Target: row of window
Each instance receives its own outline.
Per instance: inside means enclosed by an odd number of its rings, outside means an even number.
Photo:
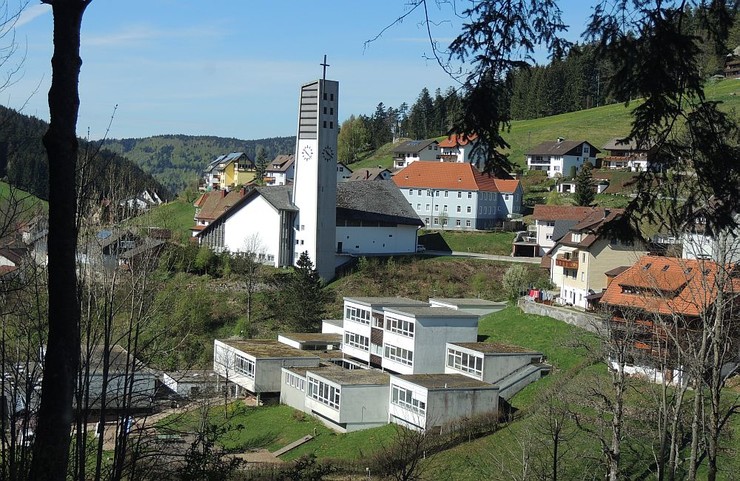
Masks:
[[[391,360],[410,366],[413,365],[413,352],[399,347],[387,344],[385,346],[385,353],[384,357]]]
[[[365,324],[370,324],[370,318],[371,314],[370,311],[361,309],[355,307],[347,306],[345,313],[345,319],[354,321],[359,322]]]
[[[369,338],[346,330],[344,341],[346,344],[364,351],[369,351]]]
[[[435,217],[434,219],[433,217],[433,224],[436,226],[440,225],[440,219]],[[467,227],[471,227],[471,219],[470,221],[469,219],[465,221],[465,226]],[[447,227],[448,223],[447,219],[442,219],[442,225]],[[461,220],[457,218],[456,223],[456,227],[461,227]],[[430,219],[425,217],[424,223],[429,226],[430,220]]]
[[[285,384],[294,388],[298,389],[302,392],[305,392],[305,384],[306,382],[304,378],[296,375],[292,373],[287,372],[285,379]]]
[[[254,361],[246,358],[238,354],[235,354],[235,371],[248,377],[254,379],[255,377],[255,365]]]
[[[448,349],[447,360],[447,365],[457,370],[464,372],[472,373],[482,377],[482,370],[483,358],[477,356],[452,349]]]
[[[330,385],[309,376],[307,380],[308,384],[308,397],[334,409],[338,410],[340,405],[340,389]]]
[[[442,191],[430,189],[416,189],[418,196],[426,195],[427,196],[434,196],[439,197],[442,192],[444,198],[449,197],[449,190]],[[492,200],[494,193],[488,192],[481,192],[483,200]],[[472,191],[467,191],[467,199],[472,199],[473,193]],[[463,191],[457,191],[457,198],[462,198]],[[409,195],[412,196],[414,195],[414,189],[409,189]]]
[[[395,385],[391,385],[391,403],[412,411],[424,415],[426,411],[426,403],[413,397],[413,391]]]
[[[409,337],[414,337],[414,323],[409,321],[399,319],[391,317],[387,317],[386,325],[386,329],[391,332],[397,333]]]

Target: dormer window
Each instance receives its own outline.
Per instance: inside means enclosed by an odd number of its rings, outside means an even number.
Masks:
[[[572,236],[572,241],[575,242],[581,242],[581,233],[573,233]]]

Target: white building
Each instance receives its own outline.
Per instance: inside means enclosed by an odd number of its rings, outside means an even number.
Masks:
[[[353,171],[346,165],[342,162],[337,162],[337,182],[345,182],[351,179],[353,175]]]
[[[556,242],[569,232],[570,229],[595,211],[595,207],[567,206],[535,205],[533,215],[535,222],[535,255],[540,256],[544,256],[549,250],[553,248]]]
[[[438,373],[444,371],[444,359],[440,353],[444,352],[446,341],[474,342],[477,338],[478,314],[446,307],[431,307],[428,303],[402,298],[345,298],[343,327],[344,339],[342,350],[345,354],[370,365],[401,374]]]
[[[606,169],[624,169],[636,172],[645,172],[651,167],[648,159],[652,146],[641,146],[634,140],[628,140],[613,138],[601,148],[609,152],[602,160],[602,167]]]
[[[712,236],[707,232],[703,225],[697,225],[693,231],[683,233],[681,237],[682,251],[682,257],[685,259],[710,259],[720,263],[736,263],[740,262],[740,226],[733,229],[728,229]],[[740,215],[735,215],[735,222],[740,223]]]
[[[416,374],[412,375],[390,375],[389,421],[416,430],[427,430],[435,427],[448,425],[457,421],[488,415],[495,416],[498,412],[499,388],[494,385],[457,374]]]
[[[264,180],[266,185],[285,185],[292,181],[294,177],[294,165],[295,155],[279,154],[275,158],[265,170]]]
[[[394,159],[394,167],[398,169],[406,167],[417,161],[438,161],[439,149],[438,142],[432,138],[425,140],[412,140],[404,142],[393,149],[392,152]]]
[[[452,374],[460,374],[497,386],[501,397],[509,399],[527,385],[539,379],[550,372],[551,367],[544,363],[545,359],[542,353],[515,346],[499,343],[485,342],[457,343],[447,343],[446,350],[445,373]]]
[[[216,340],[214,342],[214,354],[213,369],[218,375],[229,383],[236,386],[237,393],[242,389],[254,394],[273,393],[279,393],[281,386],[281,368],[294,366],[313,367],[319,366],[320,358],[309,351],[302,351],[274,340]]]
[[[469,163],[473,165],[479,170],[483,170],[484,165],[487,154],[486,150],[480,146],[476,135],[469,137],[461,135],[453,134],[439,142],[440,153],[439,158],[442,162],[446,162]]]
[[[512,214],[517,214],[521,212],[523,193],[519,180],[497,179],[482,173],[470,164],[441,162],[416,162],[393,175],[393,180],[400,189],[409,204],[423,221],[427,228],[434,229],[461,230],[479,230],[493,228]]]
[[[527,164],[528,170],[541,171],[546,171],[548,177],[565,176],[571,176],[573,169],[577,172],[586,161],[595,166],[596,154],[600,152],[593,145],[586,141],[581,140],[577,141],[568,141],[560,138],[555,141],[547,141],[540,144],[526,153]]]
[[[221,385],[218,374],[211,370],[182,370],[162,374],[162,383],[169,389],[175,393],[186,398],[196,398],[213,394],[218,392]]]

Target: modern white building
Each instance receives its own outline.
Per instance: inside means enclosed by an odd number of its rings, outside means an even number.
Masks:
[[[452,374],[460,374],[497,386],[501,397],[508,399],[519,391],[525,386],[539,379],[550,372],[551,367],[544,363],[545,359],[542,353],[515,346],[499,343],[487,342],[457,343],[447,343],[446,350],[445,373]]]
[[[218,374],[211,370],[182,370],[162,374],[162,384],[175,393],[183,397],[192,399],[217,393],[221,384]]]
[[[548,177],[565,176],[572,176],[573,170],[577,172],[587,160],[594,166],[596,161],[596,154],[601,152],[586,140],[570,141],[560,138],[555,141],[546,141],[529,150],[526,154],[527,166],[529,170],[540,171],[546,171]]]
[[[393,180],[400,189],[406,200],[429,229],[464,230],[479,230],[493,228],[512,214],[517,214],[521,212],[523,193],[519,180],[498,179],[482,173],[471,164],[463,163],[433,162],[416,162],[393,175]]]
[[[494,416],[498,415],[499,388],[491,384],[458,374],[415,374],[411,375],[390,375],[389,421],[416,430],[422,431],[451,424],[457,421],[488,415]]]
[[[705,227],[699,223],[692,231],[683,233],[681,237],[682,251],[682,257],[685,259],[710,259],[722,264],[729,263],[736,263],[740,262],[740,226],[733,229],[728,229],[713,235],[706,231]],[[735,222],[740,223],[740,215],[735,215]]]
[[[286,367],[298,366],[307,367],[318,367],[321,359],[310,351],[303,351],[274,340],[215,340],[214,342],[214,353],[213,370],[230,385],[236,386],[235,392],[239,393],[242,389],[257,395],[265,393],[279,393],[281,386],[281,368]]]
[[[402,298],[345,298],[345,313],[343,325],[344,337],[342,349],[344,353],[369,365],[402,374],[429,373],[438,373],[444,371],[444,360],[440,353],[444,351],[445,343],[449,341],[472,342],[476,341],[479,315],[475,313],[446,307],[432,307],[428,303]]]
[[[432,138],[425,140],[412,140],[404,142],[399,145],[392,150],[394,161],[394,167],[397,169],[404,168],[417,161],[438,161],[439,149],[438,142]]]

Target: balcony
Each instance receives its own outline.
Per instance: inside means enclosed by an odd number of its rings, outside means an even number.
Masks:
[[[555,265],[562,268],[569,269],[578,270],[579,266],[578,256],[576,252],[572,254],[561,254],[555,257]]]

